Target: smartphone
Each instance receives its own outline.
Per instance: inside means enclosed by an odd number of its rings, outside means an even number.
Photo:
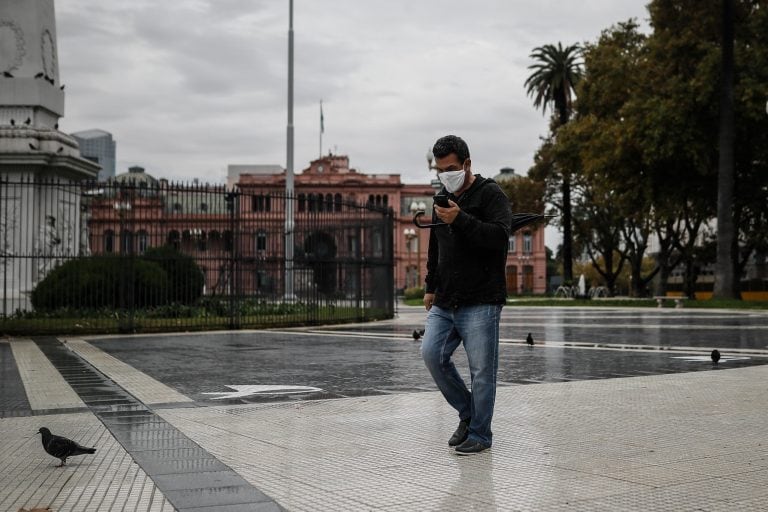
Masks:
[[[448,196],[444,194],[437,194],[433,196],[433,200],[434,204],[441,207],[446,208],[450,207]]]

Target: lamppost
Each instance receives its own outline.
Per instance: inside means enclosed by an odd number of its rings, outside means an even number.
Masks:
[[[119,220],[120,253],[130,253],[130,245],[132,245],[127,232],[125,229],[125,217],[126,213],[131,211],[132,207],[130,202],[125,201],[114,202],[113,207],[118,214]]]
[[[412,241],[418,239],[418,234],[414,228],[404,228],[403,233],[406,239],[406,245],[408,254],[406,272],[405,287],[408,288],[410,279],[409,279],[411,264],[411,254],[412,252],[411,247]],[[417,256],[417,263],[416,267],[417,269],[415,286],[417,286],[420,281],[420,254],[418,241],[417,240],[416,245],[418,253]],[[419,206],[414,202],[411,206],[411,211],[414,211],[414,205]]]
[[[434,159],[434,155],[432,152],[431,148],[427,151],[426,157],[428,165],[428,170],[430,171],[434,170],[433,163]],[[436,177],[431,180],[430,185],[434,190],[439,191],[442,187],[442,183]]]
[[[518,265],[520,269],[519,276],[520,274],[520,293],[521,295],[527,291],[533,291],[531,290],[526,290],[525,284],[525,280],[526,274],[525,270],[529,263],[531,259],[531,255],[527,253],[522,254],[517,256],[518,261]]]

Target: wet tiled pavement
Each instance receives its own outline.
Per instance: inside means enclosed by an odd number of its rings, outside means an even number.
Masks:
[[[194,334],[179,336],[146,336],[91,340],[93,345],[199,402],[221,403],[221,398],[213,398],[205,393],[230,391],[226,385],[269,384],[312,386],[323,391],[291,395],[292,400],[332,398],[434,390],[433,382],[425,370],[419,353],[420,343],[413,339],[412,331],[421,327],[424,318],[423,309],[403,309],[397,321],[351,326],[338,326],[287,331],[270,331]],[[733,352],[716,369],[768,363],[768,320],[765,315],[737,314],[662,313],[655,310],[635,313],[618,310],[552,310],[551,315],[538,308],[505,308],[502,319],[499,376],[500,383],[509,385],[649,375],[714,369],[708,356],[712,348]],[[256,394],[225,402],[238,403],[285,400],[283,395]],[[466,360],[460,349],[456,358],[459,371],[468,379]],[[532,332],[535,342],[533,348],[524,344],[527,332]],[[633,322],[638,326],[630,330],[625,325]],[[719,326],[718,322],[728,322],[727,326]],[[709,328],[692,330],[694,326]]]
[[[294,330],[35,340],[66,389],[47,390],[35,367],[44,365],[28,340],[0,340],[0,425],[2,429],[0,492],[0,511],[51,505],[54,511],[117,510],[308,510],[768,510],[768,435],[765,431],[768,406],[768,314],[663,310],[505,308],[502,319],[500,377],[492,450],[474,457],[458,458],[445,444],[457,421],[427,375],[411,332],[423,324],[423,309],[403,307],[393,322]],[[62,470],[42,450],[34,431],[41,425],[98,448],[96,455],[74,459]],[[89,407],[50,410],[71,393]],[[725,355],[716,368],[707,358],[713,347]],[[467,374],[463,354],[456,354],[461,373]],[[528,331],[535,337],[534,348],[523,344]],[[228,400],[234,385],[243,397]]]

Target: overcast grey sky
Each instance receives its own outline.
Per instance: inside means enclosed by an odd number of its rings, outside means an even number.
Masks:
[[[325,120],[324,150],[349,155],[351,166],[367,173],[400,173],[405,182],[428,182],[425,153],[437,137],[447,133],[457,133],[469,142],[474,170],[490,177],[507,165],[525,175],[547,124],[547,118],[534,109],[523,87],[532,48],[545,44],[595,41],[602,29],[634,17],[645,25],[647,0],[295,0],[295,170],[300,171],[319,154],[319,101],[323,99]],[[117,141],[117,173],[136,163],[157,177],[224,182],[227,164],[286,164],[288,0],[56,0],[60,72],[66,86],[66,115],[60,129],[70,132],[99,127],[112,133]]]

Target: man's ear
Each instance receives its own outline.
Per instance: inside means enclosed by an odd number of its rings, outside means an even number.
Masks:
[[[471,170],[471,159],[467,158],[464,163],[464,165],[467,169]]]

